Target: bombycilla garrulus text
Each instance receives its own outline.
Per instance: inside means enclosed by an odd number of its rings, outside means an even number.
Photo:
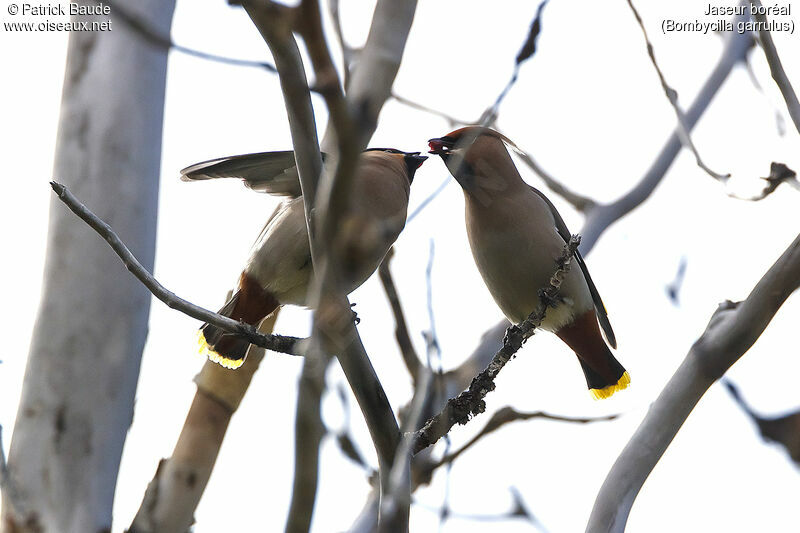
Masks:
[[[257,326],[263,319],[285,304],[307,305],[307,294],[312,274],[312,263],[302,195],[293,151],[281,151],[225,157],[196,164],[181,171],[181,179],[188,181],[233,177],[242,179],[246,186],[254,190],[287,197],[270,216],[254,244],[249,258],[239,278],[238,286],[219,313],[236,320]],[[361,285],[377,268],[405,225],[410,187],[416,171],[427,157],[416,152],[408,153],[393,149],[373,148],[362,152],[352,184],[349,208],[343,219],[338,242],[341,261],[343,291],[348,294]],[[225,368],[238,368],[244,361],[249,345],[248,341],[229,334],[211,324],[204,324],[200,331],[201,352]]]
[[[439,155],[462,188],[465,197],[466,229],[475,262],[492,296],[507,318],[514,324],[523,322],[538,305],[540,289],[547,287],[556,267],[555,261],[571,236],[563,220],[553,205],[541,192],[525,183],[516,168],[505,145],[509,140],[494,130],[470,125],[429,141],[430,153]],[[541,327],[556,334],[576,353],[592,395],[596,398],[606,398],[630,385],[630,376],[612,354],[601,333],[601,327],[609,344],[616,349],[616,341],[604,305],[580,254],[576,250],[574,260],[580,268],[572,268],[566,275],[559,292],[559,300],[554,308],[548,308]]]

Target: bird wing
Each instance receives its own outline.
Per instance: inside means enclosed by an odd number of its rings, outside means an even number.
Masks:
[[[587,267],[579,251],[577,249],[574,255],[587,283],[595,308],[598,319],[607,340],[611,347],[616,349],[616,338],[610,323],[607,312],[599,293],[590,275]],[[564,221],[553,204],[545,195],[535,188],[530,186],[533,192],[537,194],[547,204],[551,211],[555,220],[556,228],[560,236],[564,239],[565,243],[570,240],[571,235]]]
[[[205,180],[219,178],[237,178],[242,179],[247,187],[256,191],[296,198],[302,194],[293,151],[274,151],[225,157],[202,162],[189,166],[181,171],[181,180],[186,181]]]

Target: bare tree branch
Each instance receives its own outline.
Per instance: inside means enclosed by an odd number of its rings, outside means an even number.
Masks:
[[[615,414],[598,417],[570,417],[554,415],[549,414],[542,411],[528,412],[522,412],[518,411],[512,407],[506,406],[495,412],[482,430],[460,448],[453,452],[444,455],[440,460],[433,464],[434,469],[446,464],[451,463],[485,436],[496,431],[505,425],[517,421],[524,421],[536,418],[568,423],[585,424],[616,419],[621,415]]]
[[[320,445],[325,432],[321,417],[321,405],[322,395],[325,389],[325,371],[330,360],[329,355],[318,358],[305,358],[298,385],[295,427],[294,479],[291,499],[285,531],[289,533],[304,533],[309,532],[315,504],[317,491]]]
[[[394,254],[393,247],[386,256],[380,266],[378,271],[380,279],[393,313],[396,325],[395,330],[395,336],[405,364],[414,382],[416,383],[420,370],[421,362],[411,340],[408,329],[403,310],[391,272],[390,265],[391,260]]]
[[[359,132],[358,143],[361,148],[365,147],[377,127],[378,116],[386,100],[390,97],[394,80],[399,69],[417,6],[417,0],[378,0],[375,9],[366,43],[360,54],[358,63],[347,86],[347,100]]]
[[[521,518],[526,520],[540,531],[546,533],[546,529],[533,514],[525,503],[517,488],[513,487],[509,487],[512,498],[512,506],[510,510],[506,512],[493,514],[486,514],[455,512],[446,504],[440,508],[423,504],[418,501],[413,502],[415,505],[426,510],[437,513],[441,519],[441,524],[450,519],[454,518],[479,522],[486,522],[505,521],[516,518]]]
[[[440,117],[447,121],[450,127],[461,126],[475,123],[476,121],[459,119],[452,116],[441,111],[411,100],[393,92],[390,96],[398,102],[404,105],[420,111]]]
[[[600,490],[588,523],[587,532],[623,532],[630,510],[641,487],[685,421],[706,391],[719,378],[754,344],[783,303],[800,285],[800,234],[756,285],[745,301],[739,303],[723,302],[714,313],[706,329],[690,350],[685,359],[648,411],[643,421],[617,459]]]
[[[678,154],[682,145],[679,132],[675,131],[670,136],[654,162],[639,182],[626,194],[610,204],[599,204],[587,211],[584,225],[580,232],[582,236],[581,252],[586,256],[604,231],[615,222],[642,204],[652,193],[661,181]],[[684,126],[690,131],[705,111],[735,65],[744,59],[753,42],[752,36],[748,33],[731,32],[727,39],[722,55],[684,117]]]
[[[769,176],[760,178],[766,182],[766,184],[760,193],[749,197],[743,197],[730,192],[728,195],[734,198],[746,201],[759,201],[765,198],[771,194],[783,183],[787,183],[800,190],[800,182],[798,182],[796,172],[784,164],[776,162],[772,162],[770,168],[770,172]]]
[[[592,199],[574,192],[565,186],[540,167],[529,152],[523,150],[516,146],[512,147],[526,165],[538,175],[549,189],[569,203],[572,207],[581,212],[585,212],[595,207],[596,202]]]
[[[346,297],[341,294],[339,247],[335,246],[339,235],[340,222],[347,212],[350,186],[358,157],[372,132],[360,142],[359,122],[352,118],[342,93],[337,74],[323,35],[317,0],[304,0],[299,7],[303,16],[301,31],[314,65],[317,86],[327,103],[336,142],[335,156],[323,173],[314,205],[316,221],[321,233],[315,237],[319,255],[314,257],[315,280],[311,292],[311,301],[315,308],[312,340],[322,343],[325,350],[336,354],[364,416],[378,455],[381,486],[385,492],[389,481],[389,474],[400,439],[399,427],[387,398],[349,314],[350,307]],[[353,79],[353,84],[364,64],[360,62]],[[373,29],[378,21],[373,21]]]
[[[207,360],[201,371],[194,380],[198,388],[171,456],[160,461],[155,474],[145,492],[142,502],[127,533],[157,533],[167,531],[188,531],[194,520],[194,513],[211,475],[230,420],[238,408],[265,353],[263,348],[252,346],[242,367],[234,371],[227,369]],[[276,311],[261,323],[260,331],[271,332],[278,316]]]
[[[243,6],[267,44],[275,60],[286,108],[303,197],[311,249],[313,254],[315,245],[312,218],[313,202],[316,196],[318,182],[323,166],[316,131],[316,123],[307,80],[301,56],[292,32],[291,20],[294,14],[290,9],[269,1],[244,1]]]
[[[103,238],[120,258],[126,267],[153,295],[168,306],[196,319],[210,323],[232,334],[247,339],[250,343],[276,352],[294,355],[303,355],[303,339],[295,337],[259,333],[255,327],[207,310],[179,297],[165,288],[144,268],[107,223],[101,220],[77,199],[65,186],[51,181],[51,186],[58,197],[64,203]]]
[[[526,40],[523,44],[515,59],[515,63],[511,78],[491,106],[485,110],[479,121],[483,126],[492,126],[496,120],[499,112],[500,105],[517,81],[520,69],[522,63],[531,58],[535,54],[537,42],[541,27],[541,16],[544,8],[549,0],[542,0],[537,9],[535,17],[531,24]]]
[[[258,2],[247,1],[244,6],[272,53],[276,63],[287,112],[303,197],[309,243],[316,276],[319,272],[320,252],[314,229],[314,203],[318,193],[318,184],[323,168],[310,92],[301,56],[292,32],[295,14],[293,10],[268,1]],[[324,384],[325,370],[330,360],[330,353],[318,349],[312,344],[309,356],[303,367],[298,388],[297,410],[295,420],[295,467],[292,497],[286,525],[286,532],[300,533],[309,531],[316,499],[320,442],[324,433],[320,415],[320,405]]]
[[[411,464],[413,456],[412,449],[414,442],[414,435],[412,431],[418,427],[433,388],[433,374],[430,368],[422,367],[416,385],[411,407],[403,425],[404,436],[397,450],[394,463],[391,470],[388,488],[381,502],[379,526],[379,533],[396,533],[408,531],[412,486]]]
[[[747,56],[745,59],[744,64],[750,80],[754,87],[764,98],[767,104],[771,109],[774,116],[776,129],[779,136],[783,137],[786,133],[786,122],[781,111],[772,98],[768,95],[763,86],[759,81],[754,71],[751,56]]]
[[[339,0],[328,0],[328,9],[333,25],[334,33],[341,50],[344,70],[344,84],[347,88],[349,81],[354,57],[357,51],[348,45],[344,37],[341,21],[339,4]]]
[[[684,255],[680,260],[676,274],[674,278],[665,288],[668,297],[674,306],[679,306],[679,298],[685,277],[687,265],[687,259]]]
[[[758,40],[761,45],[770,68],[771,74],[782,94],[787,106],[787,108],[798,132],[800,132],[800,102],[784,70],[776,48],[771,36],[770,31],[766,28],[767,22],[766,16],[760,10],[764,8],[759,0],[750,0],[750,5],[754,6],[759,10],[755,17],[758,22]]]
[[[795,464],[800,465],[800,411],[795,411],[776,417],[767,417],[761,416],[752,410],[742,397],[737,387],[723,377],[722,382],[726,387],[734,400],[745,413],[758,428],[762,438],[766,441],[780,444],[786,451]]]
[[[406,224],[408,224],[414,219],[443,191],[452,180],[449,176],[443,180],[437,188],[422,201],[418,205],[412,212],[408,215]]]
[[[223,56],[194,49],[177,44],[168,36],[162,34],[124,8],[115,0],[104,0],[104,3],[110,7],[116,18],[120,20],[144,39],[151,44],[165,50],[173,50],[194,57],[228,65],[260,68],[272,73],[277,73],[275,66],[267,62],[241,59]]]
[[[543,289],[539,294],[540,303],[523,323],[508,328],[503,343],[503,347],[496,353],[486,369],[475,377],[467,390],[448,401],[444,410],[426,422],[422,429],[415,431],[413,453],[418,453],[443,437],[456,423],[465,424],[474,416],[485,411],[485,395],[495,388],[494,380],[505,365],[521,347],[524,341],[532,335],[545,317],[546,309],[553,304],[558,293],[561,281],[570,267],[571,260],[580,242],[579,236],[572,236],[557,260],[555,272],[551,278],[549,287]]]
[[[642,20],[638,12],[634,6],[632,0],[627,1],[642,31],[643,36],[646,42],[647,51],[651,61],[658,75],[662,87],[668,100],[676,113],[677,121],[676,131],[678,134],[683,145],[692,151],[695,157],[698,166],[711,176],[719,181],[724,182],[730,177],[730,174],[720,174],[712,170],[703,162],[699,153],[691,138],[690,132],[691,126],[689,126],[682,110],[678,102],[678,93],[667,82],[656,60],[653,47],[648,36]]]
[[[321,235],[311,234],[315,279],[310,301],[316,304],[313,341],[322,341],[328,353],[337,353],[341,365],[364,415],[378,454],[382,485],[388,482],[388,475],[399,440],[399,428],[384,392],[349,316],[349,305],[337,288],[336,273],[335,241],[339,218],[345,210],[349,185],[358,155],[374,131],[379,111],[389,93],[400,62],[416,4],[412,1],[379,1],[366,45],[348,88],[347,109],[343,109],[341,87],[322,33],[318,3],[313,0],[306,0],[296,9],[300,16],[300,31],[306,42],[316,73],[316,85],[328,104],[330,117],[326,139],[335,138],[337,146],[332,152],[329,165],[321,176],[319,189],[314,196],[305,192],[307,213],[312,201]],[[270,2],[246,2],[246,7],[257,26],[269,25],[269,20],[253,16],[256,9],[267,11]],[[293,143],[303,142],[293,133]]]

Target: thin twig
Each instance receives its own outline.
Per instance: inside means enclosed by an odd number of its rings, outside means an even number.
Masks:
[[[94,1],[99,4],[105,3],[110,7],[115,17],[150,43],[164,50],[174,50],[181,53],[198,58],[228,65],[260,68],[272,73],[277,73],[275,66],[267,62],[227,57],[201,51],[177,44],[169,37],[161,34],[152,28],[145,22],[127,11],[115,0]]]
[[[427,421],[423,428],[415,432],[415,442],[413,450],[415,454],[433,444],[449,432],[456,423],[465,424],[474,416],[485,411],[486,406],[484,400],[485,396],[495,388],[494,380],[505,365],[521,347],[525,340],[531,336],[540,325],[545,316],[546,309],[556,301],[561,281],[570,268],[571,260],[580,242],[580,237],[573,235],[556,262],[556,268],[548,287],[540,291],[538,307],[520,325],[513,325],[506,330],[503,346],[494,356],[488,366],[473,379],[468,389],[449,401],[443,411]]]
[[[728,196],[741,200],[748,201],[759,201],[765,198],[774,192],[782,183],[786,183],[800,190],[800,182],[798,182],[796,172],[783,163],[776,162],[772,162],[770,168],[770,172],[769,176],[760,178],[766,182],[766,186],[758,194],[747,197],[740,196],[729,191]]]
[[[469,120],[469,121],[460,119],[433,108],[424,105],[399,95],[396,93],[392,92],[391,97],[399,103],[420,111],[440,117],[447,121],[450,127],[461,126],[475,123],[476,121]]]
[[[411,340],[403,310],[391,272],[390,263],[395,250],[391,248],[385,257],[379,268],[379,277],[393,313],[395,321],[395,335],[397,343],[400,349],[403,360],[414,382],[416,383],[420,370],[421,362]]]
[[[765,100],[767,104],[771,109],[774,116],[776,128],[778,135],[782,138],[786,133],[786,125],[784,117],[779,108],[773,100],[767,93],[757,77],[753,68],[752,60],[752,56],[747,56],[744,61],[744,65],[749,78],[754,87]]]
[[[411,221],[415,218],[446,188],[449,183],[453,181],[449,176],[443,180],[440,185],[417,206],[407,218],[406,224],[408,225]]]
[[[339,0],[328,0],[328,9],[331,19],[335,36],[340,47],[342,55],[342,60],[344,69],[344,87],[348,86],[355,50],[348,45],[344,37],[341,21]]]
[[[491,106],[485,110],[479,122],[485,126],[492,126],[496,121],[499,111],[499,107],[511,89],[517,82],[521,64],[531,58],[536,53],[536,46],[541,28],[541,16],[544,8],[549,0],[543,0],[539,5],[525,41],[522,46],[515,59],[515,63],[511,78]]]
[[[408,530],[412,488],[411,463],[413,455],[414,437],[413,430],[419,426],[426,405],[433,390],[433,373],[429,367],[422,367],[420,373],[412,399],[412,403],[402,428],[404,432],[403,438],[397,449],[395,460],[390,473],[388,488],[381,502],[381,515],[379,523],[379,533],[394,533]]]
[[[509,406],[507,406],[495,412],[482,430],[460,448],[453,452],[446,454],[437,462],[432,465],[432,468],[437,468],[446,464],[451,463],[485,436],[499,429],[505,425],[517,421],[524,421],[536,418],[568,423],[583,424],[612,420],[616,419],[621,415],[615,414],[598,417],[570,417],[554,415],[549,414],[542,411],[528,412],[520,412]]]
[[[678,102],[678,93],[667,82],[656,60],[653,47],[646,30],[643,22],[638,12],[634,6],[632,0],[627,1],[642,31],[643,36],[646,42],[647,51],[651,61],[658,75],[662,87],[677,117],[677,131],[684,146],[692,151],[695,157],[697,165],[703,170],[718,181],[725,182],[730,178],[730,174],[720,174],[712,170],[703,162],[699,153],[690,136],[690,127]]]
[[[760,12],[754,16],[758,22],[758,40],[763,50],[769,66],[772,76],[779,88],[785,101],[790,115],[795,125],[796,129],[800,132],[800,102],[783,67],[770,33],[766,16]],[[761,8],[763,7],[760,0],[750,0],[751,5]]]
[[[340,281],[341,248],[336,245],[339,236],[340,222],[346,214],[349,203],[349,192],[358,158],[369,137],[364,138],[362,146],[359,124],[350,114],[349,103],[344,97],[335,67],[326,44],[317,0],[304,0],[299,7],[300,33],[304,40],[315,71],[317,87],[325,99],[336,140],[335,156],[323,172],[314,203],[316,225],[320,230],[315,237],[318,256],[313,257],[315,276],[311,291],[310,300],[315,308],[312,341],[320,343],[327,351],[335,353],[364,416],[378,455],[381,486],[384,491],[388,485],[389,475],[400,439],[400,433],[394,413],[352,321],[348,319],[349,303],[341,291]],[[360,62],[354,78],[363,66]]]
[[[572,207],[581,212],[585,212],[595,206],[596,202],[590,198],[579,194],[569,189],[543,169],[534,159],[530,153],[514,145],[512,148],[525,164],[538,175],[549,189],[569,203]]]
[[[540,531],[546,533],[546,529],[526,506],[518,490],[513,486],[508,488],[511,492],[513,507],[508,511],[503,513],[491,514],[485,514],[454,512],[448,505],[441,507],[437,507],[425,504],[416,499],[414,502],[415,506],[428,511],[433,512],[438,514],[441,521],[440,526],[446,521],[450,519],[468,520],[478,522],[484,522],[507,521],[511,519],[518,518],[525,519]]]
[[[646,201],[662,180],[680,151],[682,144],[677,129],[669,137],[651,166],[632,189],[617,200],[609,204],[598,204],[586,212],[586,219],[580,231],[582,238],[581,253],[586,256],[597,241],[600,235],[610,226]],[[685,127],[691,130],[708,107],[735,65],[744,59],[753,42],[752,36],[748,33],[731,32],[726,41],[725,47],[717,63],[686,113],[685,118]],[[746,16],[738,17],[737,22],[747,20]]]
[[[674,278],[665,288],[665,290],[670,300],[675,306],[679,306],[679,298],[681,289],[684,281],[687,265],[687,259],[684,255],[680,260],[679,265]]]
[[[318,487],[320,447],[325,431],[321,417],[321,406],[322,396],[325,390],[325,373],[331,360],[329,356],[305,358],[297,389],[297,405],[295,421],[294,464],[294,476],[291,500],[285,529],[285,533],[307,533],[310,529]]]
[[[438,375],[442,373],[441,356],[441,349],[436,328],[435,317],[433,302],[433,284],[432,277],[435,253],[435,244],[432,238],[429,243],[429,255],[425,273],[426,285],[426,304],[429,323],[429,328],[424,334],[427,347],[427,352],[426,356],[428,369],[432,370],[434,357],[436,359]]]
[[[231,334],[247,339],[250,343],[276,352],[293,355],[303,355],[305,339],[288,336],[259,333],[255,327],[207,310],[179,297],[165,288],[143,267],[109,225],[98,217],[85,206],[62,184],[52,181],[51,186],[60,200],[99,234],[110,246],[119,257],[128,270],[157,298],[168,306],[196,319],[212,324]]]

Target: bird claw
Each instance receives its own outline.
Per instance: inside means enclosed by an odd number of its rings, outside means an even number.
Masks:
[[[356,325],[360,324],[361,320],[358,316],[354,308],[356,305],[356,303],[351,303],[350,305],[352,316],[353,323]]]

